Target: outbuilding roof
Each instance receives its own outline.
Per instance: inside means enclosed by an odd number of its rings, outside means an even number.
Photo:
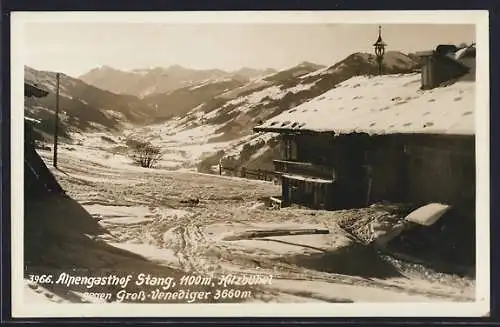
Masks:
[[[43,97],[47,96],[49,92],[46,90],[45,90],[38,86],[28,82],[25,82],[24,85],[24,95],[28,97]]]

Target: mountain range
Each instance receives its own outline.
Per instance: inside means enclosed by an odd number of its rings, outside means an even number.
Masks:
[[[265,75],[271,74],[276,71],[272,69],[261,70],[244,67],[235,71],[229,72],[219,69],[213,69],[201,70],[186,68],[179,65],[173,65],[165,68],[159,67],[148,69],[136,69],[128,71],[118,70],[106,65],[94,69],[80,76],[79,79],[89,84],[105,90],[119,94],[127,94],[142,97],[154,94],[159,94],[173,91],[177,89],[195,85],[203,81],[221,78],[231,78],[236,80],[245,81]]]

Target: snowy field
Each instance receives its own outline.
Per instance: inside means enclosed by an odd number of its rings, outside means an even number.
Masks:
[[[473,301],[475,292],[474,281],[467,278],[439,273],[411,264],[400,263],[396,266],[392,261],[386,260],[370,249],[360,247],[335,223],[349,211],[327,212],[292,208],[273,210],[267,207],[266,199],[281,192],[280,187],[269,182],[202,174],[186,170],[148,169],[133,166],[125,156],[110,153],[110,147],[95,136],[82,136],[80,145],[62,146],[59,152],[58,171],[52,168],[50,151],[38,151],[69,196],[75,200],[108,232],[98,236],[97,240],[139,255],[156,264],[188,273],[220,276],[228,273],[272,275],[271,285],[259,285],[245,301],[262,302],[309,302],[313,301],[334,302],[372,302]],[[25,298],[30,301],[47,300],[58,302],[68,302],[37,285],[27,284]],[[327,230],[328,234],[285,235],[290,230],[314,229]],[[283,235],[267,236],[258,233],[283,230]]]

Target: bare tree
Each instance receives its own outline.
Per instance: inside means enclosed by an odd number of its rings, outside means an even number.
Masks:
[[[142,167],[149,168],[154,168],[162,156],[160,147],[154,145],[149,142],[134,140],[127,140],[127,144],[131,149],[131,153],[130,155],[134,163]]]

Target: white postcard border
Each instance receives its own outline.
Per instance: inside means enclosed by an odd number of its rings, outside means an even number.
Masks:
[[[369,317],[375,316],[396,317],[422,316],[431,317],[467,317],[488,315],[490,308],[490,237],[489,216],[490,210],[489,185],[490,181],[489,152],[489,31],[488,11],[348,11],[226,12],[11,12],[11,19],[11,201],[12,301],[12,315],[17,318],[26,317],[250,317],[276,316],[285,317]],[[108,304],[64,304],[30,305],[23,302],[23,216],[23,159],[23,120],[24,106],[23,101],[24,59],[24,25],[34,23],[74,22],[90,22],[179,23],[222,23],[226,24],[245,23],[258,23],[295,24],[299,23],[378,24],[403,23],[408,24],[476,24],[477,63],[476,102],[476,195],[477,199],[476,220],[476,301],[468,303],[348,303],[325,304],[319,303],[282,304],[276,303],[254,304]]]

